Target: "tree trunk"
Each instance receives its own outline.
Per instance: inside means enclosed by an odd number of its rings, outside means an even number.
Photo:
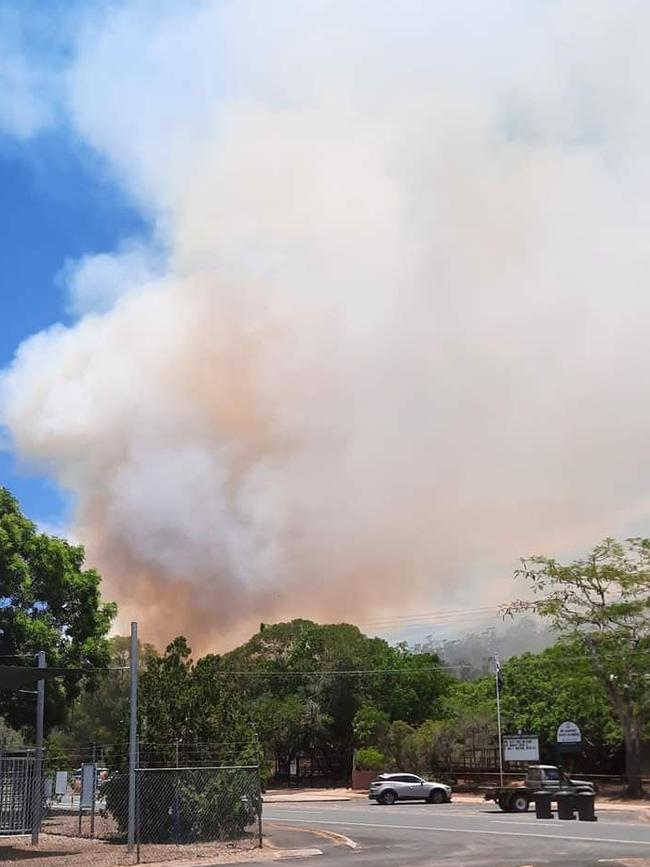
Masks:
[[[641,798],[645,795],[642,782],[641,733],[643,722],[638,712],[635,713],[623,686],[623,691],[617,687],[611,677],[607,676],[592,647],[592,655],[595,667],[600,676],[606,691],[614,707],[623,731],[625,751],[626,785],[624,793],[630,797]]]
[[[642,780],[640,721],[628,718],[622,721],[625,744],[626,768],[626,785],[625,794],[630,797],[639,798],[645,796]]]

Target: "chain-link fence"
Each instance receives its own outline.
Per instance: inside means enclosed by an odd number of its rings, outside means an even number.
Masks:
[[[0,835],[7,835],[26,834],[32,831],[33,809],[35,791],[34,756],[18,756],[4,755],[0,750]]]
[[[136,839],[139,854],[146,849],[147,861],[157,854],[153,850],[163,848],[165,857],[169,857],[169,847],[192,847],[197,857],[210,852],[211,844],[247,840],[253,845],[262,846],[262,804],[258,767],[217,767],[213,768],[194,768],[142,769],[137,771],[136,786]]]
[[[56,792],[56,786],[50,781],[45,782],[50,795],[46,798],[45,811],[41,825],[42,832],[64,836],[90,838],[114,842],[127,842],[127,830],[122,828],[119,821],[120,809],[115,808],[123,803],[128,811],[128,774],[122,773],[106,776],[94,773],[94,787],[84,790],[74,776],[64,791]],[[108,791],[112,792],[113,802],[110,810],[107,798]]]
[[[136,771],[135,832],[137,861],[171,860],[177,857],[198,857],[223,854],[224,849],[232,845],[253,847],[262,845],[262,799],[258,766],[217,766],[182,768],[141,768]],[[115,844],[127,844],[129,805],[129,777],[127,772],[111,773],[104,780],[97,776],[94,791],[74,791],[75,787],[61,795],[51,794],[41,828],[44,833],[73,837],[91,838]]]

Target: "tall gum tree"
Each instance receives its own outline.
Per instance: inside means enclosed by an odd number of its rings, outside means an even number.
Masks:
[[[533,611],[550,621],[559,634],[573,640],[576,654],[582,654],[590,660],[622,727],[626,754],[626,793],[634,798],[643,796],[641,746],[650,711],[650,539],[634,537],[621,542],[608,538],[594,548],[587,557],[564,564],[545,556],[536,556],[522,560],[522,566],[514,574],[529,584],[535,597],[531,600],[516,600],[505,607],[504,612],[510,614]]]

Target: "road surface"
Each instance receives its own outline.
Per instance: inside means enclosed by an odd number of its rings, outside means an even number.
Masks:
[[[302,846],[321,849],[323,854],[315,859],[292,858],[294,864],[330,864],[338,866],[403,867],[437,865],[460,867],[572,867],[615,867],[619,859],[634,859],[631,863],[650,867],[650,821],[634,812],[600,811],[597,822],[537,820],[534,811],[522,814],[504,813],[489,803],[432,805],[413,803],[396,804],[390,807],[358,800],[346,802],[326,803],[267,804],[264,808],[265,827],[272,840],[288,833],[303,840]]]

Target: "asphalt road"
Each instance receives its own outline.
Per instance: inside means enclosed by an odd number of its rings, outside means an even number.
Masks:
[[[597,867],[615,865],[618,859],[645,859],[636,863],[650,865],[650,822],[631,812],[600,811],[597,822],[537,820],[534,811],[522,814],[506,814],[490,804],[397,804],[391,807],[356,800],[336,803],[267,804],[264,809],[265,830],[276,843],[288,834],[302,846],[322,849],[323,855],[315,861],[339,867],[369,865],[376,867],[427,867],[431,865],[452,865],[458,867]],[[291,863],[316,865],[314,859],[294,858]],[[346,844],[339,834],[347,837],[356,847]]]

